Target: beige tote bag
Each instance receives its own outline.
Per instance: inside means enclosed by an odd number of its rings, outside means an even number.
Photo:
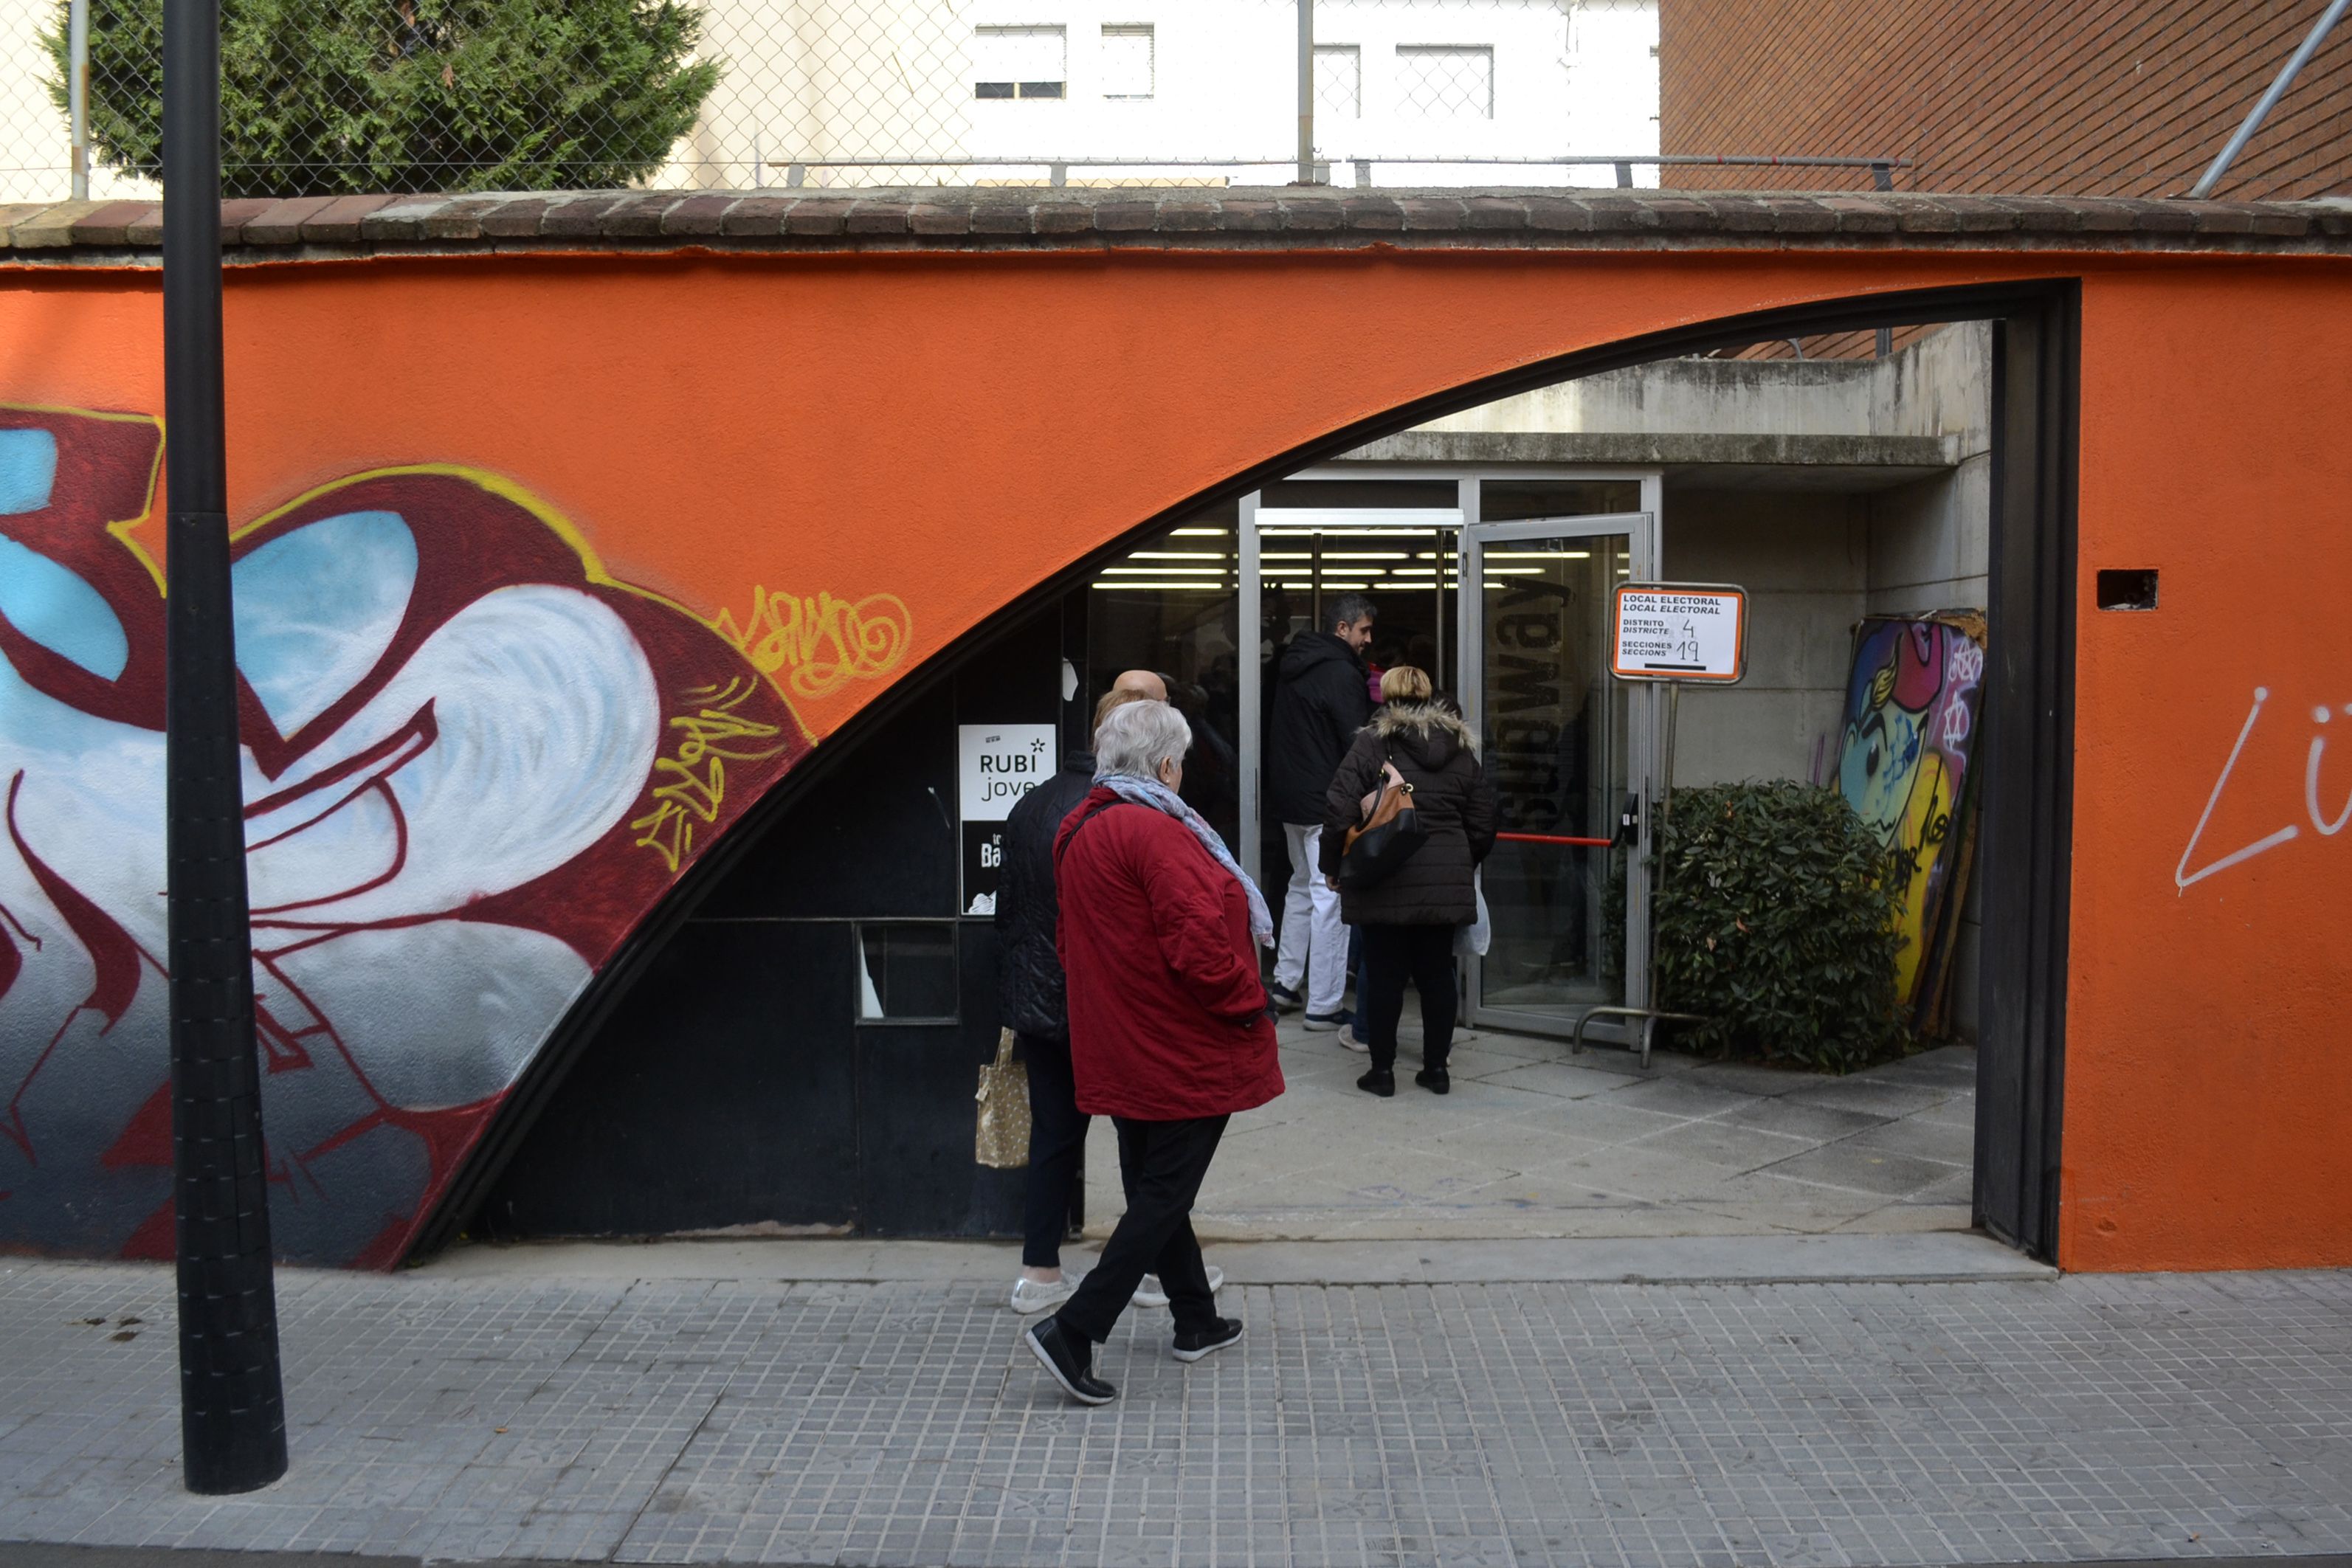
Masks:
[[[1009,1028],[1002,1030],[996,1061],[979,1069],[975,1157],[980,1166],[998,1169],[1020,1169],[1027,1165],[1031,1116],[1025,1065],[1013,1061],[1014,1034]]]

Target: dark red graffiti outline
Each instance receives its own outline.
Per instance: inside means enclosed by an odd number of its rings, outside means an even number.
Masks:
[[[387,780],[441,737],[429,701],[404,727],[314,777],[248,804],[248,821],[318,795],[321,810],[265,841],[275,844],[375,792],[393,811],[395,863],[362,884],[255,912],[257,966],[283,1000],[257,1006],[257,1025],[269,1076],[290,1086],[320,1066],[320,1044],[359,1089],[367,1108],[306,1148],[271,1151],[269,1180],[336,1202],[310,1164],[385,1125],[404,1129],[424,1143],[429,1175],[420,1193],[394,1195],[396,1214],[354,1256],[330,1260],[380,1267],[395,1260],[505,1096],[420,1113],[394,1106],[377,1091],[339,1030],[282,970],[284,958],[343,935],[458,919],[526,927],[567,943],[593,969],[604,964],[675,879],[667,866],[632,847],[627,814],[565,865],[453,910],[355,922],[292,917],[389,883],[409,862],[412,830]],[[782,744],[731,779],[727,807],[697,845],[705,846],[808,749],[809,739],[788,706],[727,641],[667,601],[611,580],[561,524],[501,481],[444,467],[369,473],[318,489],[236,535],[234,559],[330,516],[380,509],[402,517],[417,545],[418,570],[405,612],[373,666],[320,714],[281,734],[249,685],[240,685],[242,737],[264,778],[279,779],[362,711],[438,628],[490,591],[528,583],[558,586],[591,595],[623,620],[652,669],[665,703],[675,694],[746,677],[755,689],[750,711],[775,727]],[[59,463],[49,507],[0,519],[0,533],[59,561],[94,588],[121,622],[130,653],[121,675],[110,682],[32,641],[0,615],[0,653],[34,690],[98,717],[153,731],[163,727],[164,615],[157,573],[121,530],[151,510],[161,457],[161,426],[145,417],[0,408],[0,429],[42,427],[56,435]],[[42,862],[16,830],[11,783],[7,826],[18,853],[101,971],[91,998],[71,1012],[16,1092],[6,1132],[32,1159],[35,1138],[21,1118],[23,1096],[76,1017],[96,1005],[111,1030],[129,1007],[146,966],[164,969],[95,903]],[[126,1111],[121,1132],[94,1162],[103,1171],[170,1165],[168,1083]],[[166,1203],[121,1246],[124,1256],[168,1256],[173,1228]],[[24,956],[0,926],[0,995],[23,969]],[[316,1021],[279,1016],[290,1005]]]
[[[90,958],[95,971],[90,994],[68,1011],[10,1097],[7,1123],[0,1130],[37,1165],[38,1156],[22,1117],[22,1102],[31,1085],[74,1023],[84,1011],[97,1010],[105,1019],[99,1035],[109,1034],[135,1000],[142,961],[163,975],[164,967],[139,945],[130,933],[37,855],[23,837],[16,821],[16,804],[25,775],[21,769],[10,779],[5,806],[5,827],[11,841],[41,889]],[[10,984],[21,969],[21,957],[9,942]]]

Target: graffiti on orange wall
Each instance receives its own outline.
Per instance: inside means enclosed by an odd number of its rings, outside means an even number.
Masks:
[[[362,474],[324,486],[238,531],[232,548],[254,961],[275,1238],[281,1254],[306,1261],[383,1265],[395,1260],[492,1113],[582,989],[698,851],[808,748],[789,702],[727,636],[666,599],[611,578],[583,539],[524,490],[494,476],[428,465]],[[147,416],[0,408],[0,768],[5,826],[0,873],[0,1248],[163,1257],[171,1249],[163,787],[163,612],[161,575],[130,536],[152,505],[163,433]]]
[[[1840,792],[1892,850],[1904,894],[1900,926],[1906,939],[1897,958],[1898,995],[1922,1028],[1936,1028],[1940,1019],[1970,853],[1972,792],[1969,789],[1984,672],[1985,628],[1981,616],[1958,614],[1916,619],[1865,619],[1856,632],[1838,766]]]
[[[2245,792],[2264,803],[2251,810],[2269,811],[2263,826],[2287,816],[2287,821],[2231,849],[2200,856],[2200,844],[2232,784],[2250,739],[2253,738],[2271,693],[2268,687],[2256,687],[2242,724],[2185,845],[2174,873],[2177,892],[2184,894],[2189,887],[2297,840],[2306,824],[2318,838],[2332,838],[2352,825],[2352,789],[2345,793],[2340,809],[2330,814],[2331,799],[2322,803],[2331,722],[2339,715],[2352,720],[2352,703],[2335,710],[2324,702],[2311,707],[2309,740],[2300,758],[2300,813],[2292,809],[2293,789],[2281,787],[2280,773],[2290,787],[2294,780],[2292,768],[2270,768],[2267,789],[2261,782],[2249,781]],[[2190,871],[2191,859],[2201,860],[2198,869]]]
[[[730,611],[721,610],[714,625],[765,675],[782,674],[791,695],[805,699],[829,696],[851,680],[879,680],[898,669],[910,643],[910,620],[905,605],[893,594],[874,594],[855,601],[835,598],[828,590],[808,599],[759,586],[752,592],[753,608],[745,622],[737,622]]]
[[[657,853],[675,873],[692,854],[697,826],[711,827],[719,822],[728,798],[727,763],[755,764],[776,758],[786,748],[782,726],[753,716],[754,696],[766,689],[756,679],[739,675],[722,686],[708,685],[686,695],[693,712],[674,716],[667,723],[677,737],[672,754],[656,758],[652,810],[628,824],[643,834],[633,841]]]

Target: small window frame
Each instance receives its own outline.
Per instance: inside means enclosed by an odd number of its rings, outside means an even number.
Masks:
[[[850,1008],[853,1022],[860,1028],[911,1026],[959,1026],[961,1022],[961,923],[955,919],[886,918],[851,921],[850,931],[852,952]],[[946,938],[950,1008],[946,1014],[870,1014],[866,1009],[872,978],[866,967],[866,934],[909,927],[940,931]],[[886,1006],[877,990],[875,998],[876,1006]]]
[[[1157,96],[1157,53],[1156,25],[1149,22],[1107,23],[1100,25],[1101,47],[1107,51],[1112,39],[1140,39],[1142,43],[1142,80],[1144,90],[1140,92],[1114,92],[1106,89],[1100,96],[1107,102],[1142,102],[1155,100]]]
[[[1062,77],[1058,79],[972,78],[972,94],[974,100],[1066,100],[1068,94],[1068,29],[1066,24],[1026,23],[975,26],[972,33],[975,44],[983,39],[1007,39],[1030,37],[1050,37],[1056,39]],[[1018,59],[1001,63],[1019,64]]]

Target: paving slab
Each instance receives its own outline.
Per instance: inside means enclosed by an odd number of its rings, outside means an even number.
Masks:
[[[1342,1285],[1234,1279],[1223,1300],[1248,1326],[1240,1344],[1193,1367],[1169,1358],[1165,1315],[1129,1313],[1099,1357],[1121,1397],[1099,1411],[1069,1406],[1024,1352],[993,1277],[878,1281],[587,1278],[510,1268],[564,1259],[561,1249],[506,1249],[503,1276],[435,1268],[393,1276],[286,1270],[278,1277],[293,1469],[279,1483],[244,1497],[194,1499],[179,1490],[173,1341],[160,1329],[118,1343],[81,1320],[131,1314],[168,1324],[173,1284],[168,1268],[0,1261],[0,1541],[47,1543],[43,1555],[0,1547],[6,1568],[229,1568],[235,1559],[59,1553],[56,1546],[373,1554],[380,1559],[850,1563],[886,1568],[1472,1563],[1878,1568],[2129,1559],[2172,1563],[2352,1552],[2352,1274],[1705,1281],[1726,1255],[1686,1241],[1549,1249],[1554,1272],[1681,1268],[1684,1283],[1501,1276],[1543,1263],[1545,1249],[1378,1249],[1394,1280]],[[1915,1268],[2019,1266],[1988,1241],[1943,1237],[1763,1240],[1775,1259],[1916,1253]],[[607,1249],[635,1259],[721,1247]],[[1268,1250],[1268,1273],[1306,1271]],[[831,1243],[771,1241],[772,1254]]]
[[[1853,1191],[1898,1197],[1948,1180],[1961,1173],[1952,1165],[1883,1149],[1856,1146],[1849,1142],[1811,1148],[1772,1166],[1767,1173]]]
[[[1645,1072],[1633,1052],[1601,1047],[1573,1054],[1563,1041],[1481,1029],[1457,1034],[1453,1093],[1433,1097],[1409,1082],[1420,1051],[1417,1029],[1401,1030],[1399,1093],[1383,1102],[1353,1088],[1367,1059],[1340,1048],[1334,1034],[1306,1032],[1294,1016],[1278,1031],[1289,1092],[1268,1106],[1235,1117],[1203,1186],[1194,1225],[1205,1240],[1555,1239],[1822,1233],[1828,1230],[1915,1231],[1937,1222],[1963,1229],[1971,1222],[1965,1187],[1953,1201],[1939,1185],[1932,1218],[1901,1175],[1942,1183],[1945,1174],[1887,1162],[1926,1159],[1966,1172],[1973,1150],[1975,1051],[1947,1047],[1844,1077],[1661,1051]],[[1122,1206],[1111,1129],[1097,1125],[1087,1153],[1087,1235],[1107,1237]],[[1744,1174],[1830,1150],[1804,1185],[1731,1186]],[[1790,1200],[1776,1213],[1772,1194]]]

